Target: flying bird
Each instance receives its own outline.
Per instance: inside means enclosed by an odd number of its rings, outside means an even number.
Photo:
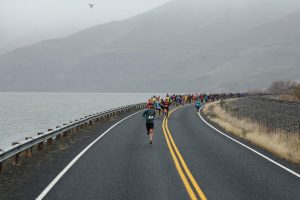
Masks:
[[[91,9],[94,5],[95,4],[89,4],[89,5]]]

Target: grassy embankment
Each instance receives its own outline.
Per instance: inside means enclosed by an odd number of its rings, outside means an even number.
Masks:
[[[267,129],[256,123],[253,120],[245,118],[239,118],[235,117],[221,107],[220,102],[213,103],[207,104],[203,111],[206,116],[210,120],[214,122],[227,131],[256,145],[282,158],[297,164],[300,164],[300,138],[299,134],[295,133],[288,133],[284,131],[277,131],[274,133],[267,132]]]

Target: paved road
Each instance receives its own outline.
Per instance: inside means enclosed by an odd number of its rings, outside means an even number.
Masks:
[[[154,141],[153,145],[149,145],[146,134],[144,120],[139,113],[118,125],[88,150],[67,172],[49,192],[44,199],[132,199],[186,199],[195,198],[199,199],[202,191],[202,199],[267,199],[300,199],[300,179],[223,136],[204,124],[191,106],[186,106],[175,111],[167,122],[160,119],[156,120]],[[178,153],[174,144],[178,147]],[[190,177],[194,177],[194,183]],[[182,164],[184,159],[186,165]],[[181,152],[182,158],[178,154]]]

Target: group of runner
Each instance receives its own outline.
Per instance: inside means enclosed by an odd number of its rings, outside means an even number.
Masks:
[[[165,98],[163,99],[159,96],[154,96],[149,99],[148,100],[147,104],[147,108],[149,107],[153,109],[157,112],[158,117],[161,117],[162,115],[166,117],[168,117],[169,109],[170,105],[174,104],[170,96],[167,94]]]
[[[160,96],[154,96],[147,100],[147,109],[144,111],[143,116],[146,120],[146,125],[147,133],[149,136],[149,143],[151,144],[153,143],[154,125],[154,121],[157,114],[158,119],[162,116],[168,118],[169,114],[169,109],[171,105],[177,106],[186,104],[190,104],[194,103],[197,112],[199,112],[201,107],[204,103],[216,101],[231,98],[237,98],[242,97],[248,95],[245,93],[224,93],[220,94],[171,94],[173,95],[166,94],[165,98],[161,98]]]
[[[149,99],[148,98],[147,106],[147,110],[144,111],[143,116],[145,119],[146,117],[146,125],[147,133],[149,136],[149,142],[151,145],[153,141],[154,127],[154,122],[157,112],[158,118],[162,115],[167,118],[168,118],[169,112],[169,108],[172,103],[173,103],[173,99],[167,94],[165,98],[163,99],[159,96],[154,96]]]

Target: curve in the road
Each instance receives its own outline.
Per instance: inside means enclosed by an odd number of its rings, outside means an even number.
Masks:
[[[130,200],[173,199],[212,199],[216,200],[221,199],[239,200],[266,199],[279,200],[283,199],[298,200],[300,195],[300,183],[299,178],[277,166],[220,134],[201,120],[192,106],[184,106],[172,111],[168,119],[162,118],[157,119],[155,123],[155,134],[153,144],[149,145],[145,128],[145,122],[141,115],[130,115],[105,132],[112,132],[106,135],[100,142],[95,141],[73,162],[66,169],[59,177],[38,199],[71,199],[75,200],[86,199],[126,199]],[[126,119],[126,123],[120,123]]]

